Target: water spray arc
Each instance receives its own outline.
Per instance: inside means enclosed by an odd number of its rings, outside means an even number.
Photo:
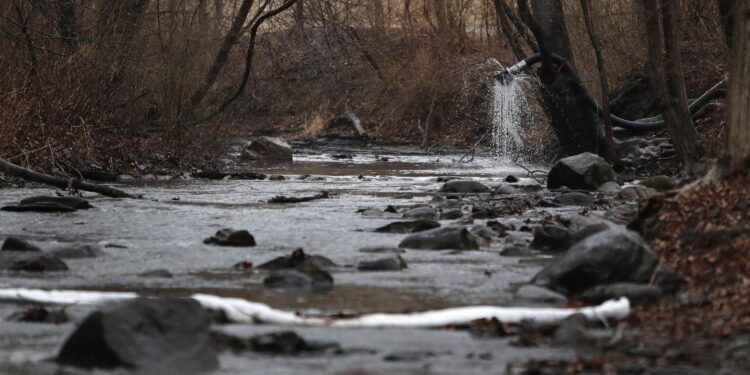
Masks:
[[[554,54],[550,54],[551,58],[556,65],[561,69],[561,73],[570,77],[577,85],[577,93],[586,99],[592,109],[601,116],[603,112],[602,108],[585,87],[576,71],[561,56]],[[653,117],[634,120],[628,120],[612,114],[610,114],[610,118],[614,124],[626,129],[637,131],[652,131],[662,129],[664,125],[664,120],[658,117]],[[542,55],[539,53],[532,55],[499,73],[495,77],[498,82],[502,85],[508,85],[512,84],[514,77],[526,68],[542,61]],[[725,86],[725,81],[720,81],[689,105],[689,111],[691,115],[695,117],[699,110],[711,100],[722,94]]]

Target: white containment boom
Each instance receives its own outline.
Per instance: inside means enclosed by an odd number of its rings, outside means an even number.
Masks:
[[[503,323],[518,323],[525,320],[543,323],[553,323],[561,321],[574,314],[583,314],[589,321],[626,319],[630,311],[630,303],[626,297],[607,301],[597,306],[578,308],[501,307],[493,306],[469,306],[403,314],[375,313],[352,317],[311,317],[288,311],[273,308],[265,304],[239,299],[200,294],[190,296],[205,308],[223,312],[229,321],[234,323],[340,327],[345,328],[386,328],[390,327],[409,328],[433,328],[454,325],[464,325],[478,319],[490,319],[494,318]],[[15,289],[0,289],[0,301],[29,302],[47,304],[78,305],[95,305],[122,301],[138,297],[137,293],[125,292],[106,292],[63,290]]]

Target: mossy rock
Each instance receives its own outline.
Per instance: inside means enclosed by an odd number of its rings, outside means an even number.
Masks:
[[[670,190],[675,188],[677,184],[673,178],[663,175],[658,175],[656,176],[649,177],[641,181],[639,184],[645,186],[655,189],[659,191],[665,191]]]

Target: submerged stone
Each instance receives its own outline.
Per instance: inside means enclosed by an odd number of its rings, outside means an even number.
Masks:
[[[419,232],[440,227],[440,225],[438,222],[431,220],[416,220],[414,221],[400,221],[391,223],[379,228],[375,229],[375,232],[384,233],[412,233]]]
[[[443,228],[438,228],[414,234],[405,238],[398,246],[402,248],[408,248],[428,250],[457,249],[458,250],[474,250],[479,249],[479,245],[476,239],[467,228],[461,227],[447,227]]]
[[[236,230],[227,228],[216,232],[217,233],[213,236],[202,241],[206,244],[210,244],[222,246],[249,247],[255,246],[256,244],[254,237],[246,230]]]
[[[469,180],[452,180],[447,182],[441,187],[440,192],[447,193],[457,193],[461,194],[470,193],[485,193],[490,191],[489,187],[477,181]]]
[[[38,252],[42,250],[40,248],[24,240],[19,239],[14,237],[7,237],[4,242],[1,249],[3,251],[31,251]]]
[[[391,257],[369,261],[363,261],[358,264],[358,269],[362,271],[399,271],[403,269],[407,268],[406,262],[400,256],[396,255]]]
[[[33,272],[60,271],[69,270],[68,266],[61,260],[53,255],[43,254],[39,252],[29,251],[18,252],[14,251],[2,251],[0,254],[0,271],[22,271]]]

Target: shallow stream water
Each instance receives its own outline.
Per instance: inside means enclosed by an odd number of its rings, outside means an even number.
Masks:
[[[53,289],[123,290],[161,296],[183,296],[200,293],[239,297],[288,310],[355,313],[416,311],[460,305],[510,305],[515,286],[529,280],[545,261],[543,254],[530,258],[498,256],[503,243],[496,241],[478,251],[439,251],[409,250],[402,255],[409,268],[399,272],[363,272],[356,269],[356,263],[385,256],[357,251],[368,246],[396,246],[406,235],[373,233],[373,229],[400,219],[399,214],[362,215],[358,209],[428,204],[442,184],[436,178],[445,175],[479,180],[490,186],[498,184],[508,175],[526,176],[526,170],[488,157],[476,157],[471,163],[456,163],[461,154],[434,155],[396,148],[351,150],[353,159],[335,160],[329,155],[341,149],[310,148],[296,152],[294,164],[256,168],[255,172],[285,176],[286,180],[209,180],[131,181],[117,186],[146,198],[139,200],[120,200],[90,196],[95,208],[62,214],[0,212],[0,239],[11,236],[27,239],[45,249],[68,243],[100,244],[106,254],[95,258],[66,260],[70,271],[39,274],[0,273],[0,286]],[[344,349],[343,353],[289,357],[244,353],[222,353],[220,374],[503,374],[508,364],[518,364],[535,357],[567,357],[569,351],[546,348],[520,348],[509,345],[509,339],[478,339],[461,330],[294,328],[304,339],[336,342]],[[57,325],[0,321],[0,374],[54,374],[57,368],[45,360],[54,356],[72,329],[91,310],[83,306],[68,306],[73,322]],[[306,253],[326,256],[341,265],[333,270],[334,289],[323,293],[292,293],[268,290],[262,286],[263,274],[232,269],[233,264],[246,260],[256,265],[285,254],[302,247]],[[230,248],[205,245],[201,241],[221,228],[249,229],[259,245],[249,248]],[[0,189],[0,205],[12,204],[28,196],[55,194],[50,188]],[[240,336],[291,329],[287,327],[236,324],[213,327]],[[333,198],[295,204],[265,204],[276,195],[308,196],[327,190]],[[145,271],[167,269],[174,277],[160,278],[138,276]],[[23,306],[0,303],[0,318],[6,317]],[[522,178],[520,184],[535,184],[535,180]],[[511,217],[506,220],[521,220],[525,217]],[[301,181],[300,175],[312,175]]]

